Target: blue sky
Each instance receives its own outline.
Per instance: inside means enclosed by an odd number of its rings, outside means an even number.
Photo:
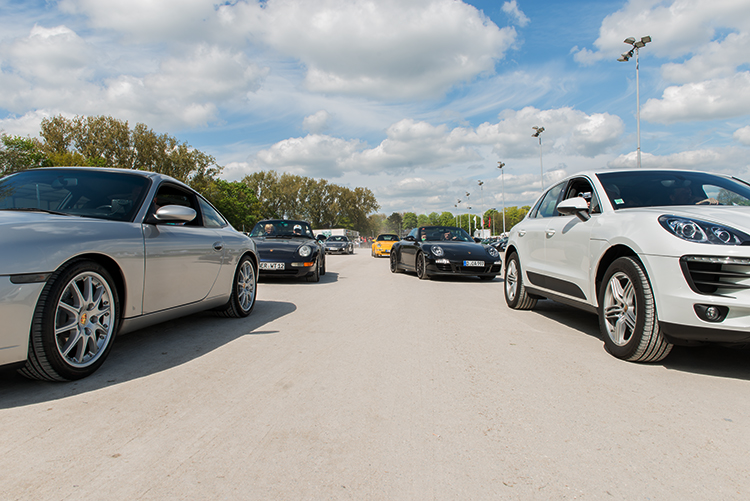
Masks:
[[[0,0],[0,132],[22,136],[38,134],[41,119],[56,115],[109,115],[167,133],[215,156],[227,179],[237,180],[254,171],[271,169],[319,178],[350,187],[366,186],[376,193],[382,212],[455,210],[454,204],[469,192],[473,212],[503,204],[497,161],[505,162],[505,205],[531,204],[541,191],[539,147],[531,126],[545,126],[542,138],[545,187],[566,175],[587,169],[635,167],[636,143],[635,63],[615,61],[628,48],[623,39],[648,35],[654,40],[640,52],[641,139],[644,167],[690,168],[730,173],[750,180],[750,3],[733,0],[602,1],[314,0],[238,0],[219,3],[201,0]]]

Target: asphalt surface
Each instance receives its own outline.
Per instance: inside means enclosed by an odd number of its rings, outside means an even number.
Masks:
[[[262,281],[255,311],[245,320],[226,319],[200,314],[119,337],[104,367],[89,379],[67,384],[32,382],[12,373],[0,373],[0,497],[5,500],[322,499],[386,500],[529,499],[624,499],[628,500],[747,499],[750,490],[750,352],[723,348],[676,348],[663,363],[648,365],[622,362],[604,352],[596,317],[545,300],[532,312],[511,311],[504,305],[502,280],[444,279],[421,281],[411,274],[390,274],[387,259],[376,259],[361,248],[356,255],[328,256],[328,272],[319,283]]]

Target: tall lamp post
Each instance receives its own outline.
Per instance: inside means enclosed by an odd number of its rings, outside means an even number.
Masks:
[[[469,212],[467,216],[468,224],[468,233],[471,234],[470,227],[471,227],[471,223],[470,219],[471,215],[470,212],[471,208],[468,204],[470,203],[470,193],[466,191],[466,195],[467,199],[466,201],[467,205],[467,210],[468,208]]]
[[[543,170],[542,157],[542,144],[541,133],[545,131],[544,127],[534,126],[531,128],[535,130],[531,137],[537,137],[539,141],[540,159],[541,188],[544,192]]]
[[[478,180],[478,184],[480,188],[481,202],[481,206],[480,211],[481,209],[482,226],[482,230],[484,230],[484,207],[483,190],[483,186],[484,182],[482,180]]]
[[[459,205],[460,207],[461,200],[459,199],[457,199],[457,203],[453,206],[457,208],[457,212],[461,211]],[[456,226],[459,226],[460,228],[460,214],[457,214],[456,219],[457,217],[457,222]]]
[[[617,60],[621,62],[627,62],[635,54],[636,66],[636,89],[637,111],[636,115],[637,119],[637,168],[641,168],[641,152],[640,129],[640,116],[639,93],[639,49],[644,47],[647,43],[651,42],[651,36],[644,36],[638,41],[633,37],[629,37],[624,40],[624,43],[631,45],[633,48],[627,52],[623,53]]]
[[[505,224],[505,210],[504,187],[504,173],[503,168],[506,164],[500,161],[499,163],[498,161],[498,167],[501,171],[502,189],[502,206],[503,228],[503,233],[504,235],[506,231]]]

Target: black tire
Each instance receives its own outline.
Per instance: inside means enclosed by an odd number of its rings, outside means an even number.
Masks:
[[[120,323],[119,298],[115,283],[110,274],[104,267],[93,261],[81,260],[72,262],[52,275],[43,289],[34,312],[29,342],[29,350],[26,366],[18,371],[23,375],[32,379],[55,381],[68,381],[80,379],[91,375],[103,364],[111,349]]]
[[[325,254],[321,254],[320,258],[322,262],[322,264],[320,268],[320,276],[324,276],[326,273],[326,259]]]
[[[319,282],[320,278],[320,256],[317,260],[316,258],[316,262],[313,273],[305,278],[307,282]]]
[[[218,315],[231,318],[238,318],[247,317],[252,311],[255,305],[257,293],[257,272],[251,258],[246,254],[240,260],[236,269],[232,285],[232,291],[228,303],[216,311]]]
[[[504,278],[505,282],[504,286],[506,303],[511,308],[519,310],[526,310],[531,309],[536,306],[537,299],[530,296],[527,292],[523,282],[523,276],[518,255],[514,252],[508,258]]]
[[[419,252],[416,257],[415,267],[417,276],[420,280],[424,280],[429,278],[426,272],[426,260],[425,256],[423,252]]]
[[[656,362],[665,358],[674,346],[666,340],[660,331],[656,313],[656,307],[651,287],[647,276],[641,264],[631,257],[622,257],[615,260],[606,271],[598,296],[600,329],[607,351],[616,357],[627,361],[644,362]]]
[[[393,273],[400,273],[403,271],[400,267],[398,260],[399,260],[398,255],[398,253],[392,251],[390,255],[389,262],[390,260],[390,271]]]

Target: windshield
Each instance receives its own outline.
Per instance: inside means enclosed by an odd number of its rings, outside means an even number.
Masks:
[[[7,176],[0,180],[0,210],[42,210],[71,215],[121,221],[132,221],[141,205],[150,185],[150,179],[127,172],[122,172],[70,169],[32,169]]]
[[[344,236],[329,236],[326,241],[329,242],[348,242],[348,238]]]
[[[684,171],[633,171],[597,174],[614,209],[640,207],[690,205],[737,205],[746,206],[750,205],[750,186],[741,181],[705,173]]]
[[[377,237],[377,241],[397,241],[400,239],[395,235],[388,234],[386,235],[380,235]]]
[[[474,242],[474,241],[465,230],[455,227],[432,226],[430,227],[422,227],[418,229],[417,236],[418,241],[451,241]]]
[[[267,220],[257,223],[250,234],[251,237],[297,237],[314,238],[312,231],[308,223],[301,221],[279,220]]]

